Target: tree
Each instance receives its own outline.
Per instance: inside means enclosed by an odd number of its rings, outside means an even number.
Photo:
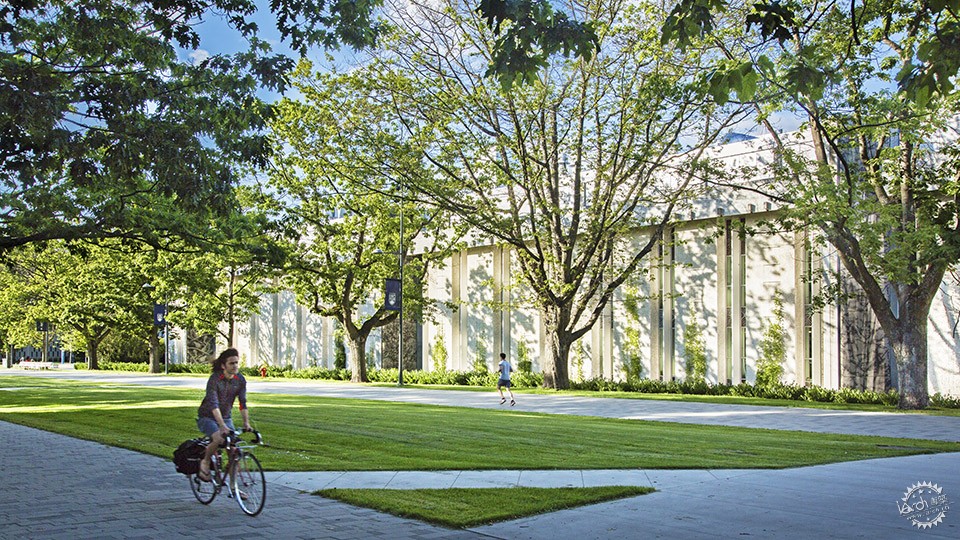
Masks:
[[[23,285],[25,271],[30,270],[19,267],[8,260],[4,260],[0,273],[0,337],[4,346],[4,353],[12,356],[13,349],[39,344],[41,337],[36,330],[35,323],[39,315],[34,311],[35,300],[31,295],[29,289]]]
[[[808,30],[823,20],[837,16],[851,23],[841,34],[853,45],[886,44],[898,57],[895,71],[889,73],[905,97],[923,106],[936,96],[944,97],[952,95],[960,65],[960,8],[952,1],[923,2],[919,3],[905,0],[888,0],[872,3],[854,1],[844,5],[820,5],[810,2],[781,2],[777,0],[760,0],[753,3],[741,17],[733,17],[739,23],[745,21],[747,30],[756,27],[762,40],[778,41],[781,45],[800,36],[810,36]],[[713,35],[720,25],[719,17],[740,9],[725,0],[679,0],[664,23],[662,37],[664,43],[675,42],[686,48],[704,36]],[[745,90],[754,80],[750,66],[742,64],[742,76],[727,80],[733,90]],[[816,73],[805,70],[802,62],[793,73],[796,83]]]
[[[135,333],[142,337],[152,323],[152,306],[146,290],[141,287],[147,278],[121,251],[95,246],[74,246],[73,252],[61,241],[42,248],[29,246],[6,253],[5,289],[10,286],[18,293],[19,316],[30,322],[37,320],[48,321],[56,326],[61,337],[86,349],[86,358],[90,369],[98,369],[98,349],[101,342],[112,332]]]
[[[837,4],[761,2],[737,14],[748,23],[742,39],[715,42],[724,55],[708,79],[714,97],[722,103],[735,93],[738,100],[754,103],[771,136],[779,160],[768,182],[745,186],[791,205],[785,216],[788,226],[816,228],[837,251],[845,269],[863,291],[885,335],[896,364],[901,408],[921,408],[927,405],[927,325],[931,303],[949,267],[960,260],[960,205],[957,195],[960,175],[960,153],[955,129],[947,125],[959,112],[952,82],[957,72],[957,11],[947,3],[890,2]],[[723,36],[710,12],[730,9],[722,2],[682,1],[664,28],[664,39],[684,40],[704,29]],[[796,110],[806,117],[812,156],[796,151],[796,141],[784,140],[765,121],[771,111]]]
[[[183,317],[190,327],[200,332],[221,336],[228,347],[233,347],[238,321],[246,321],[259,312],[260,301],[263,294],[275,292],[276,287],[272,285],[275,271],[259,263],[246,260],[242,257],[207,257],[204,262],[216,271],[213,276],[216,288],[203,288],[193,291],[192,297],[187,303]]]
[[[215,293],[227,288],[222,267],[223,257],[215,253],[198,254],[148,250],[137,244],[129,246],[115,240],[103,240],[97,243],[52,241],[46,244],[25,246],[8,251],[5,255],[6,270],[0,274],[0,302],[9,307],[10,318],[0,320],[1,331],[15,336],[17,344],[25,346],[24,337],[35,339],[35,334],[21,330],[23,322],[46,320],[56,324],[61,337],[86,349],[89,369],[98,369],[98,347],[111,334],[146,341],[150,348],[150,372],[162,371],[159,332],[153,321],[153,303],[167,304],[167,319],[171,326],[214,332],[227,315]],[[243,304],[235,301],[235,306],[251,309],[258,304],[259,296],[248,293],[243,296]]]
[[[415,141],[444,182],[433,177],[414,188],[426,203],[446,209],[480,233],[510,246],[517,257],[520,277],[530,290],[550,339],[542,365],[546,388],[567,388],[570,347],[592,328],[615,291],[637,268],[659,240],[673,210],[693,180],[700,154],[723,126],[726,118],[692,84],[696,55],[683,56],[662,48],[650,31],[650,21],[665,16],[655,5],[612,1],[564,4],[564,11],[580,18],[599,17],[596,26],[601,53],[588,59],[551,57],[534,82],[506,91],[483,76],[481,66],[496,54],[497,40],[476,14],[446,3],[443,10],[422,6],[393,14],[399,33],[368,80],[376,92],[389,94],[410,141]],[[637,242],[637,230],[649,226]]]
[[[555,12],[547,0],[482,0],[475,12],[483,18],[496,37],[496,42],[493,46],[486,75],[498,77],[504,89],[509,89],[518,79],[526,84],[535,82],[540,71],[548,66],[552,55],[562,52],[564,56],[575,55],[588,61],[601,46],[593,21],[575,21],[565,12]]]
[[[262,88],[282,90],[285,72],[293,66],[293,59],[271,53],[250,17],[256,10],[256,0],[13,0],[0,7],[0,204],[0,250],[51,239],[136,238],[160,247],[171,239],[202,237],[210,216],[233,211],[232,188],[247,167],[264,167],[271,152],[263,126],[272,109],[256,96]],[[381,26],[370,17],[377,1],[359,5],[312,0],[270,0],[281,36],[299,51],[315,44],[365,46],[373,43]],[[187,54],[205,56],[196,27],[199,22],[218,15],[251,43],[248,51],[191,61]]]
[[[201,239],[208,218],[232,211],[232,188],[246,166],[264,167],[271,152],[263,128],[273,109],[256,96],[261,89],[282,90],[293,59],[272,53],[252,19],[258,0],[11,0],[0,7],[0,204],[0,252],[24,244],[56,239],[137,238],[159,248],[176,239]],[[542,63],[539,58],[559,52],[589,54],[590,27],[553,12],[545,0],[484,0],[478,8],[503,35],[501,60],[490,70],[512,83],[515,73],[528,74]],[[280,38],[302,55],[312,46],[363,48],[374,44],[385,26],[374,16],[382,1],[338,2],[323,0],[270,0]],[[250,42],[249,50],[231,55],[209,55],[201,46],[198,23],[218,16]]]
[[[444,212],[417,207],[408,198],[404,186],[423,181],[431,172],[423,167],[417,154],[392,140],[396,131],[386,120],[388,108],[374,100],[358,99],[365,84],[363,70],[347,74],[315,75],[309,62],[303,61],[291,79],[303,97],[298,101],[285,100],[278,105],[279,114],[272,127],[277,138],[290,152],[279,161],[271,179],[276,214],[286,221],[293,236],[284,282],[313,313],[335,318],[343,327],[348,343],[353,381],[366,382],[366,342],[371,332],[398,319],[400,312],[388,310],[385,304],[369,306],[370,295],[382,288],[387,277],[397,275],[398,264],[402,264],[402,308],[404,317],[421,319],[430,304],[423,296],[424,277],[429,267],[444,259],[458,240],[457,232],[450,233]]]
[[[271,221],[268,216],[257,209],[258,187],[245,185],[237,190],[242,211],[216,223],[207,233],[210,248],[202,253],[162,255],[174,273],[168,277],[176,287],[175,296],[182,298],[185,303],[182,309],[174,311],[172,322],[183,328],[189,328],[205,334],[222,336],[228,347],[233,347],[238,321],[246,321],[259,312],[262,295],[277,291],[276,283],[286,258],[278,224]]]

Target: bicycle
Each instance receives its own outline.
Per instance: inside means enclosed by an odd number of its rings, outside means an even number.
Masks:
[[[242,432],[237,431],[227,435],[225,442],[211,457],[210,481],[203,481],[196,472],[187,477],[196,499],[203,504],[210,504],[225,486],[227,490],[227,495],[236,499],[242,511],[250,516],[257,516],[264,507],[266,496],[266,485],[264,473],[259,461],[249,450],[255,446],[263,443],[259,431],[251,430],[255,438],[250,444],[241,439]],[[228,459],[226,470],[222,466],[222,454],[225,450]]]

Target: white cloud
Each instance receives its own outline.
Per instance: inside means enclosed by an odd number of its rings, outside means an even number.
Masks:
[[[210,57],[210,53],[203,49],[198,49],[189,53],[189,59],[196,65],[204,61]]]

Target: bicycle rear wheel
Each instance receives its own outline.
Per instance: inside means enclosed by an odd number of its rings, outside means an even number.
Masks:
[[[256,516],[261,512],[264,506],[266,497],[266,486],[265,477],[261,466],[256,457],[252,454],[244,452],[238,457],[235,467],[235,474],[233,480],[233,492],[242,511],[251,516]]]
[[[215,482],[211,481],[207,482],[200,479],[199,475],[194,474],[187,476],[193,493],[198,501],[204,504],[210,504],[216,496],[218,491],[215,486]]]

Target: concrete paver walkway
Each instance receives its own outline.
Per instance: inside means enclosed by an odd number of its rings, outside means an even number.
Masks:
[[[169,460],[0,422],[0,538],[168,538],[209,536],[247,538],[474,538],[533,539],[758,537],[763,538],[960,538],[960,453],[891,458],[782,470],[665,471],[661,470],[599,471],[471,471],[343,473],[269,473],[267,508],[258,518],[245,518],[232,500],[220,497],[207,508],[194,500],[183,477],[175,472]],[[434,487],[603,485],[612,482],[655,486],[657,493],[460,531],[451,530],[351,506],[302,493],[325,487]],[[689,403],[521,395],[518,410],[673,421],[951,440],[960,440],[960,418],[902,414],[736,406]],[[435,391],[307,382],[252,382],[249,390],[494,408],[499,406],[490,393]],[[909,488],[922,481],[937,485],[952,503],[939,523],[920,529],[899,513],[898,504]],[[202,388],[203,379],[75,372],[68,376],[92,381]],[[15,374],[13,370],[0,370],[0,376]]]
[[[245,517],[236,503],[222,493],[207,507],[196,501],[184,476],[176,472],[169,460],[11,424],[0,421],[0,438],[4,448],[0,455],[0,540],[45,539],[81,540],[234,538],[239,539],[387,539],[409,540],[490,538],[470,531],[455,531],[344,504],[269,483],[264,512],[256,518]]]
[[[539,487],[546,488],[610,486],[616,485],[651,486],[674,481],[682,477],[686,482],[709,481],[735,474],[743,474],[750,470],[726,471],[694,470],[673,471],[655,470],[486,470],[482,471],[460,470],[430,471],[362,471],[340,472],[266,472],[268,482],[281,484],[306,492],[332,488],[375,489],[419,489]]]

